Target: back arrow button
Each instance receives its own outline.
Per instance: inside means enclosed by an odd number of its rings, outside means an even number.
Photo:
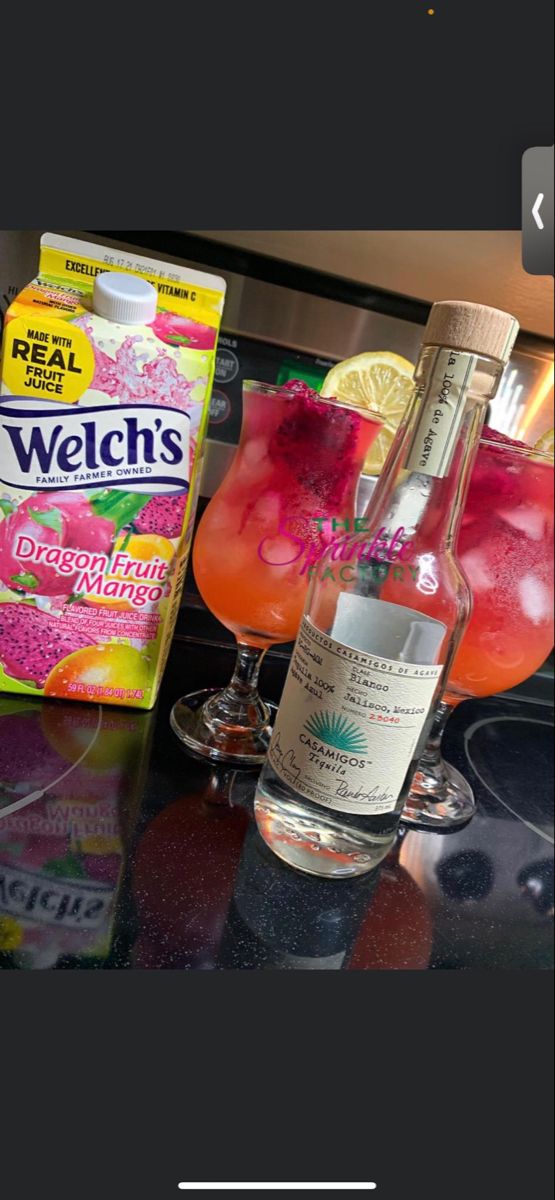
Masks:
[[[549,147],[531,147],[524,152],[522,161],[522,259],[524,270],[533,275],[554,275],[553,249],[554,243],[554,146]]]
[[[541,206],[544,199],[544,194],[540,192],[537,197],[533,207],[532,208],[532,214],[539,230],[544,230],[544,223],[539,212]]]

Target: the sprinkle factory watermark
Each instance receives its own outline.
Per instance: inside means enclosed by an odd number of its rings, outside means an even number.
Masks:
[[[263,537],[257,547],[258,557],[265,565],[276,568],[295,568],[297,573],[310,579],[316,576],[322,581],[331,580],[348,583],[360,578],[382,583],[391,575],[393,580],[401,581],[412,578],[416,583],[421,574],[421,562],[415,565],[409,561],[414,557],[415,543],[405,536],[405,528],[401,525],[392,533],[383,526],[373,534],[366,518],[343,518],[320,516],[301,520],[294,517],[281,519],[275,534]],[[306,526],[305,537],[298,533],[301,523]]]

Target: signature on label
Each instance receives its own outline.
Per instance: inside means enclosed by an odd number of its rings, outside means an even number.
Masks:
[[[276,735],[271,748],[271,754],[279,770],[287,771],[296,781],[300,775],[301,767],[296,761],[293,748],[284,750],[281,745],[281,741],[279,731]]]

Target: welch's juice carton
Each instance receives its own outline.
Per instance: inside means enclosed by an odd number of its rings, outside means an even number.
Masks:
[[[218,277],[122,252],[46,233],[41,240],[39,275],[12,303],[5,317],[0,373],[0,691],[148,708],[154,706],[178,611],[193,526],[225,285]]]

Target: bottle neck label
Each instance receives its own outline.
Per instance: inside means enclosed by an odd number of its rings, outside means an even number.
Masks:
[[[415,427],[405,462],[406,470],[439,478],[445,477],[449,472],[460,428],[465,414],[467,393],[473,377],[477,359],[475,355],[446,348],[439,348],[426,380],[420,390],[420,405]]]
[[[441,665],[401,662],[349,646],[320,631],[304,616],[294,650],[267,758],[275,773],[297,793],[326,808],[351,814],[376,815],[393,812],[398,806],[405,779],[416,752],[442,669]]]

